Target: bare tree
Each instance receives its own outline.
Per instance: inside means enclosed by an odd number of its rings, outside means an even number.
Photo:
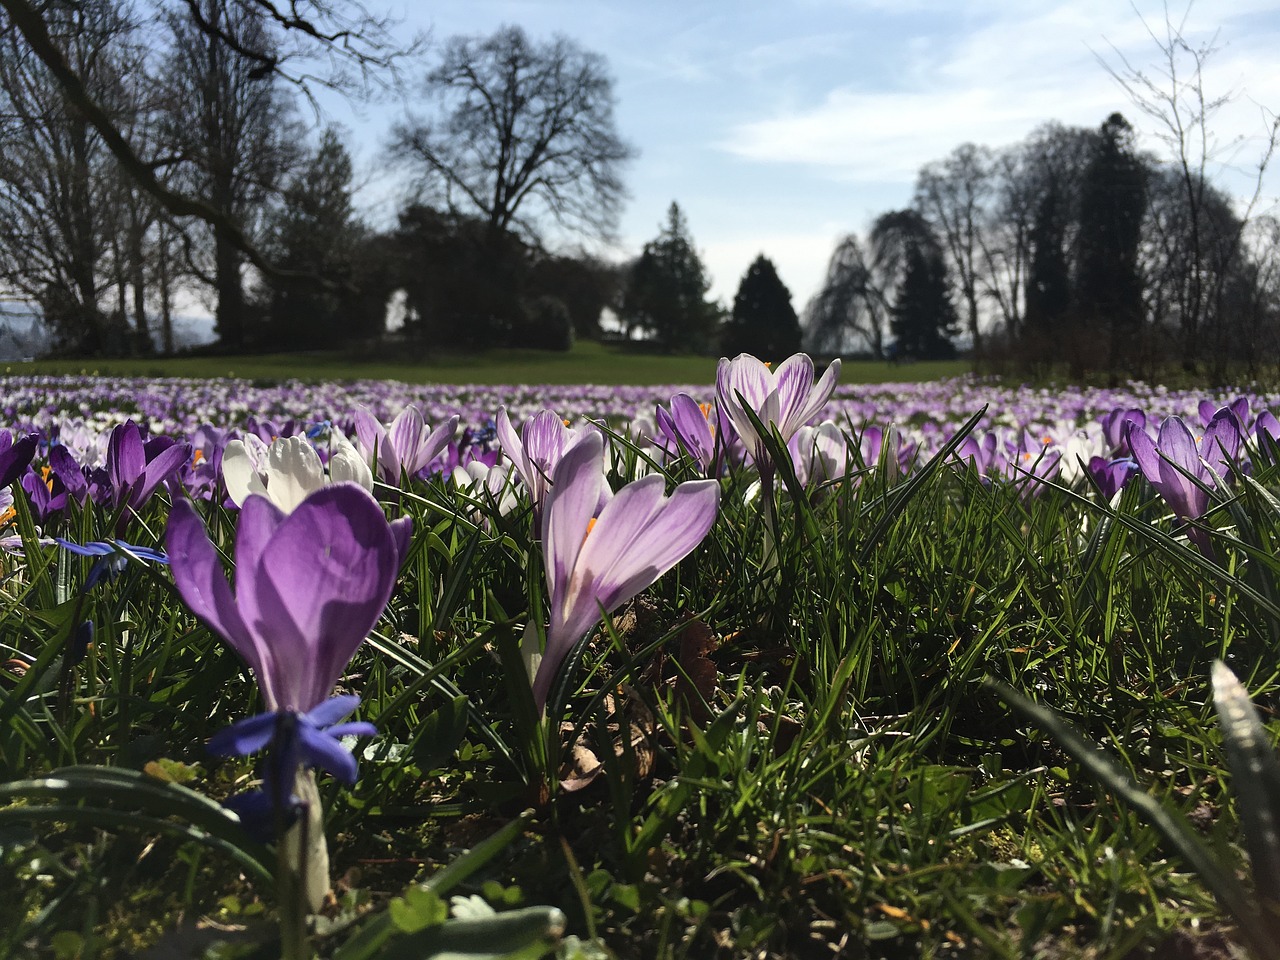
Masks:
[[[1180,315],[1181,360],[1185,368],[1195,370],[1201,353],[1200,338],[1203,326],[1217,322],[1226,273],[1213,259],[1221,244],[1208,221],[1212,216],[1211,168],[1228,161],[1235,163],[1246,138],[1242,136],[1221,142],[1214,130],[1215,117],[1236,97],[1232,92],[1210,97],[1204,86],[1204,67],[1217,50],[1217,35],[1195,46],[1185,38],[1190,6],[1176,19],[1166,4],[1162,31],[1141,20],[1158,52],[1157,62],[1149,67],[1134,66],[1113,44],[1112,51],[1116,64],[1099,55],[1099,60],[1142,113],[1154,122],[1156,138],[1165,145],[1169,161],[1176,169],[1185,204],[1188,281],[1184,308]],[[1254,188],[1239,214],[1239,229],[1243,232],[1261,195],[1263,178],[1280,137],[1280,116],[1263,109],[1264,125],[1262,144],[1256,159]]]
[[[231,21],[203,16],[202,0],[152,0],[161,15],[185,6],[195,30],[248,61],[247,75],[256,80],[271,77],[288,82],[310,100],[313,84],[351,94],[367,92],[374,87],[397,82],[396,64],[417,54],[424,40],[416,35],[406,41],[393,30],[397,21],[370,13],[361,0],[226,0],[235,16],[257,16],[280,40],[270,47],[244,43],[224,25]],[[43,63],[60,88],[69,106],[79,112],[134,183],[157,200],[171,218],[195,218],[205,222],[266,275],[289,279],[289,272],[276,268],[249,238],[232,216],[158,175],[167,160],[150,156],[133,145],[106,104],[99,101],[92,83],[65,48],[54,23],[59,8],[77,3],[36,3],[31,0],[0,0],[0,7],[30,54]]]
[[[53,75],[27,45],[11,20],[0,15],[0,281],[40,305],[46,321],[60,344],[91,352],[122,350],[118,329],[111,331],[102,307],[112,285],[111,244],[121,228],[121,206],[115,178],[115,165],[99,134],[67,98]],[[50,3],[44,10],[50,32],[59,38],[68,59],[107,111],[120,118],[129,112],[121,38],[135,29],[123,6],[113,0]]]
[[[981,354],[980,300],[985,284],[984,275],[990,248],[983,236],[990,218],[988,206],[994,192],[994,161],[990,149],[967,143],[957,148],[942,161],[926,165],[917,176],[914,206],[930,223],[941,240],[958,282],[959,290],[966,309],[965,320],[975,353]]]
[[[242,251],[228,225],[244,237],[255,238],[263,222],[265,208],[298,155],[299,132],[293,123],[289,103],[270,74],[259,71],[258,59],[269,58],[273,43],[263,16],[231,0],[199,0],[178,10],[168,19],[172,36],[166,73],[170,89],[166,140],[179,160],[173,174],[185,188],[222,217],[211,231],[212,284],[216,297],[216,325],[222,344],[237,350],[247,343]],[[260,51],[251,57],[241,50]]]
[[[602,58],[560,35],[545,43],[531,42],[521,28],[507,25],[488,37],[455,37],[448,42],[439,65],[426,77],[425,92],[439,102],[440,110],[433,119],[412,118],[394,129],[394,150],[420,170],[424,198],[442,203],[451,213],[482,217],[492,234],[516,232],[535,242],[541,233],[537,225],[546,216],[565,229],[603,237],[612,235],[626,193],[619,171],[636,151],[618,136],[613,117],[613,82]]]

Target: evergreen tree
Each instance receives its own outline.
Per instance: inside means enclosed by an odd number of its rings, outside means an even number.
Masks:
[[[720,306],[705,298],[711,284],[693,244],[684,215],[674,201],[669,208],[667,220],[657,238],[646,245],[642,254],[631,269],[619,314],[627,329],[645,333],[667,350],[673,352],[706,352],[713,345],[720,316]]]
[[[800,350],[801,331],[797,314],[792,306],[790,293],[778,276],[774,264],[761,253],[751,265],[742,280],[735,297],[732,312],[722,334],[722,351],[729,356],[747,353],[766,359],[780,361]]]
[[[1079,269],[1076,286],[1076,314],[1081,342],[1110,333],[1109,369],[1141,372],[1141,339],[1143,319],[1143,282],[1139,269],[1139,247],[1147,201],[1146,170],[1134,147],[1132,128],[1121,114],[1113,113],[1101,126],[1101,138],[1085,173],[1080,196]],[[1083,374],[1084,353],[1072,356],[1073,375]]]
[[[936,245],[912,244],[906,248],[904,268],[892,311],[891,330],[895,338],[896,355],[900,357],[921,360],[950,358],[956,354],[951,338],[957,331],[958,319],[951,293],[945,260]]]
[[[1029,237],[1030,259],[1025,290],[1025,325],[1024,336],[1030,357],[1041,361],[1062,355],[1061,349],[1054,339],[1062,335],[1071,307],[1072,292],[1066,249],[1067,206],[1056,176],[1050,173],[1045,188],[1036,205]]]
[[[355,333],[371,334],[377,331],[358,329],[369,324],[353,324],[350,311],[354,297],[356,254],[365,232],[355,216],[352,201],[352,161],[336,130],[329,128],[324,131],[316,151],[291,178],[283,194],[283,204],[274,221],[269,250],[275,262],[285,270],[323,277],[333,283],[327,290],[313,280],[275,283],[269,301],[272,339],[280,346],[317,345],[337,342]]]

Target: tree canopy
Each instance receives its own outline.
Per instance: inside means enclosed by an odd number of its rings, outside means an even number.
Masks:
[[[518,26],[505,26],[488,36],[459,36],[448,40],[439,64],[426,76],[423,93],[437,104],[437,112],[429,118],[418,117],[395,127],[394,150],[416,170],[423,198],[456,214],[480,217],[492,233],[517,231],[526,239],[538,240],[548,219],[565,230],[594,237],[610,237],[626,194],[620,171],[636,151],[620,137],[615,126],[613,81],[603,58],[561,35],[543,43],[534,41]]]

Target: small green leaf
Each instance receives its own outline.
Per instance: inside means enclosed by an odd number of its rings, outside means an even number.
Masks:
[[[441,898],[434,892],[421,886],[411,886],[405,892],[404,896],[392,900],[388,908],[391,919],[397,928],[406,933],[415,933],[443,923],[448,915],[448,908]]]

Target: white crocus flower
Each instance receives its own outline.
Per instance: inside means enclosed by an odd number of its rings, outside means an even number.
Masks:
[[[250,495],[257,494],[266,497],[285,513],[290,513],[311,493],[330,482],[354,481],[370,492],[373,484],[372,473],[354,446],[344,438],[334,436],[328,476],[317,453],[304,436],[278,438],[268,446],[258,437],[251,435],[244,440],[232,440],[227,444],[222,461],[223,477],[231,500],[241,507]]]
[[[456,466],[452,472],[452,479],[458,489],[474,499],[493,504],[500,516],[505,516],[519,505],[512,480],[510,464],[501,463],[491,467],[474,459],[463,466]],[[488,521],[483,512],[476,509],[471,516],[474,521],[488,526]]]

